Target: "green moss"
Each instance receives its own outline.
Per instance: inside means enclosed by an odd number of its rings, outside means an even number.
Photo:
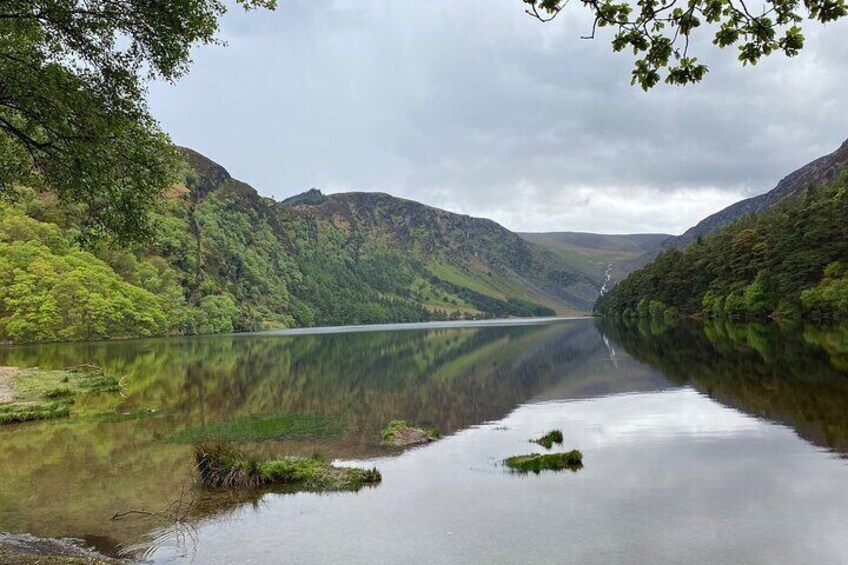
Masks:
[[[516,456],[510,457],[504,460],[504,464],[515,472],[524,473],[532,472],[538,474],[544,470],[551,470],[555,471],[566,470],[576,471],[582,468],[582,453],[578,450],[573,450],[568,452],[548,454],[535,454]]]
[[[254,458],[237,449],[230,444],[219,442],[206,442],[195,446],[195,456],[201,484],[210,488],[253,488],[272,485],[282,485],[295,490],[320,492],[331,491],[356,491],[368,485],[373,485],[381,482],[381,475],[375,468],[369,469],[338,467],[333,466],[317,456],[309,457],[286,457],[261,463]]]
[[[204,441],[253,442],[276,440],[319,440],[340,436],[346,428],[344,420],[338,417],[303,414],[283,415],[247,418],[212,424],[202,427],[188,429],[169,437],[168,441],[178,443],[195,443]]]
[[[414,427],[402,420],[392,420],[386,427],[381,430],[381,437],[384,444],[399,446],[411,445],[433,441],[441,438],[441,432],[435,428],[424,428]]]
[[[554,443],[558,444],[562,444],[564,439],[561,430],[552,430],[547,434],[539,438],[531,441],[540,445],[550,450]]]

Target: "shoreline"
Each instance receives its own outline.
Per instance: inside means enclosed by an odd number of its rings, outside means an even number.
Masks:
[[[126,565],[134,562],[126,559],[110,558],[90,548],[84,547],[82,540],[71,538],[42,538],[27,534],[13,534],[0,532],[0,563],[7,565]]]
[[[110,339],[58,341],[36,341],[20,342],[0,341],[0,351],[5,348],[28,347],[62,344],[96,344],[142,340],[162,340],[229,336],[233,337],[248,336],[287,336],[388,331],[465,328],[515,326],[556,323],[561,321],[593,319],[598,317],[589,313],[566,316],[555,316],[520,318],[507,318],[472,320],[446,320],[423,322],[409,322],[330,326],[316,326],[274,329],[243,332],[197,334],[186,334],[125,337]]]

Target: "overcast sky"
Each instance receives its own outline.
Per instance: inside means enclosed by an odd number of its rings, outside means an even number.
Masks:
[[[806,49],[793,61],[777,55],[753,68],[741,68],[731,50],[719,51],[708,44],[697,53],[712,69],[704,83],[683,88],[660,86],[647,94],[629,84],[632,57],[612,52],[606,32],[593,41],[579,39],[589,28],[588,12],[575,3],[554,22],[544,25],[524,15],[521,0],[282,0],[276,13],[232,11],[223,21],[221,36],[229,45],[199,48],[190,74],[175,85],[154,84],[150,94],[152,111],[175,141],[204,153],[263,194],[281,199],[315,186],[327,193],[347,191],[382,191],[453,211],[489,217],[516,231],[681,232],[709,214],[744,197],[765,192],[795,168],[838,147],[848,136],[848,22],[808,28]]]

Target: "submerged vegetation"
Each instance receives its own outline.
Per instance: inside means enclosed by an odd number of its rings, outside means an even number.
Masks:
[[[26,422],[30,421],[62,418],[69,416],[73,400],[68,399],[59,401],[46,401],[24,402],[8,404],[0,404],[0,425]]]
[[[274,440],[321,440],[341,435],[345,429],[345,423],[343,419],[336,417],[305,414],[283,415],[245,418],[216,423],[197,428],[188,429],[170,436],[169,441],[181,443],[194,443],[212,440],[230,442],[256,442]]]
[[[554,443],[559,444],[563,444],[564,438],[561,430],[556,429],[551,431],[547,434],[539,438],[532,441],[546,448],[550,450]]]
[[[194,453],[201,484],[208,488],[255,488],[272,485],[286,486],[295,490],[314,491],[356,491],[366,486],[378,484],[383,479],[377,468],[365,469],[333,466],[318,456],[306,457],[288,457],[262,462],[225,442],[205,442],[196,445]]]
[[[381,436],[383,444],[399,447],[414,445],[437,440],[441,438],[441,434],[439,430],[434,428],[420,428],[409,425],[406,421],[400,420],[392,420],[386,427],[381,430]]]
[[[573,450],[568,452],[545,454],[537,454],[523,455],[510,457],[504,460],[504,464],[513,471],[521,473],[527,473],[531,472],[537,474],[544,470],[549,470],[556,471],[567,470],[576,471],[582,468],[582,453],[578,450]]]
[[[119,383],[114,379],[105,375],[101,368],[84,366],[60,371],[49,371],[38,369],[16,370],[10,382],[14,395],[12,402],[0,403],[0,425],[68,417],[75,401],[74,397],[81,395],[116,392],[120,390]]]

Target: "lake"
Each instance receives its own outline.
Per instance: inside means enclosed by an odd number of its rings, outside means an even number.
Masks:
[[[120,380],[123,392],[80,398],[71,419],[0,427],[0,531],[76,537],[108,554],[141,557],[155,563],[448,563],[452,564],[633,563],[848,563],[848,328],[765,324],[628,322],[581,319],[479,324],[456,323],[430,327],[286,334],[269,333],[0,348],[0,366],[60,368],[93,363]],[[353,493],[209,493],[195,486],[191,439],[228,423],[278,415],[310,415],[339,423],[323,436],[250,443],[245,448],[264,456],[320,453],[340,464],[375,465],[383,475],[382,484]],[[519,476],[502,466],[505,456],[545,451],[528,441],[556,427],[564,432],[564,443],[551,451],[581,449],[583,469]],[[393,418],[439,428],[445,437],[436,442],[406,450],[381,446],[379,430]],[[164,519],[180,513],[181,523]]]

